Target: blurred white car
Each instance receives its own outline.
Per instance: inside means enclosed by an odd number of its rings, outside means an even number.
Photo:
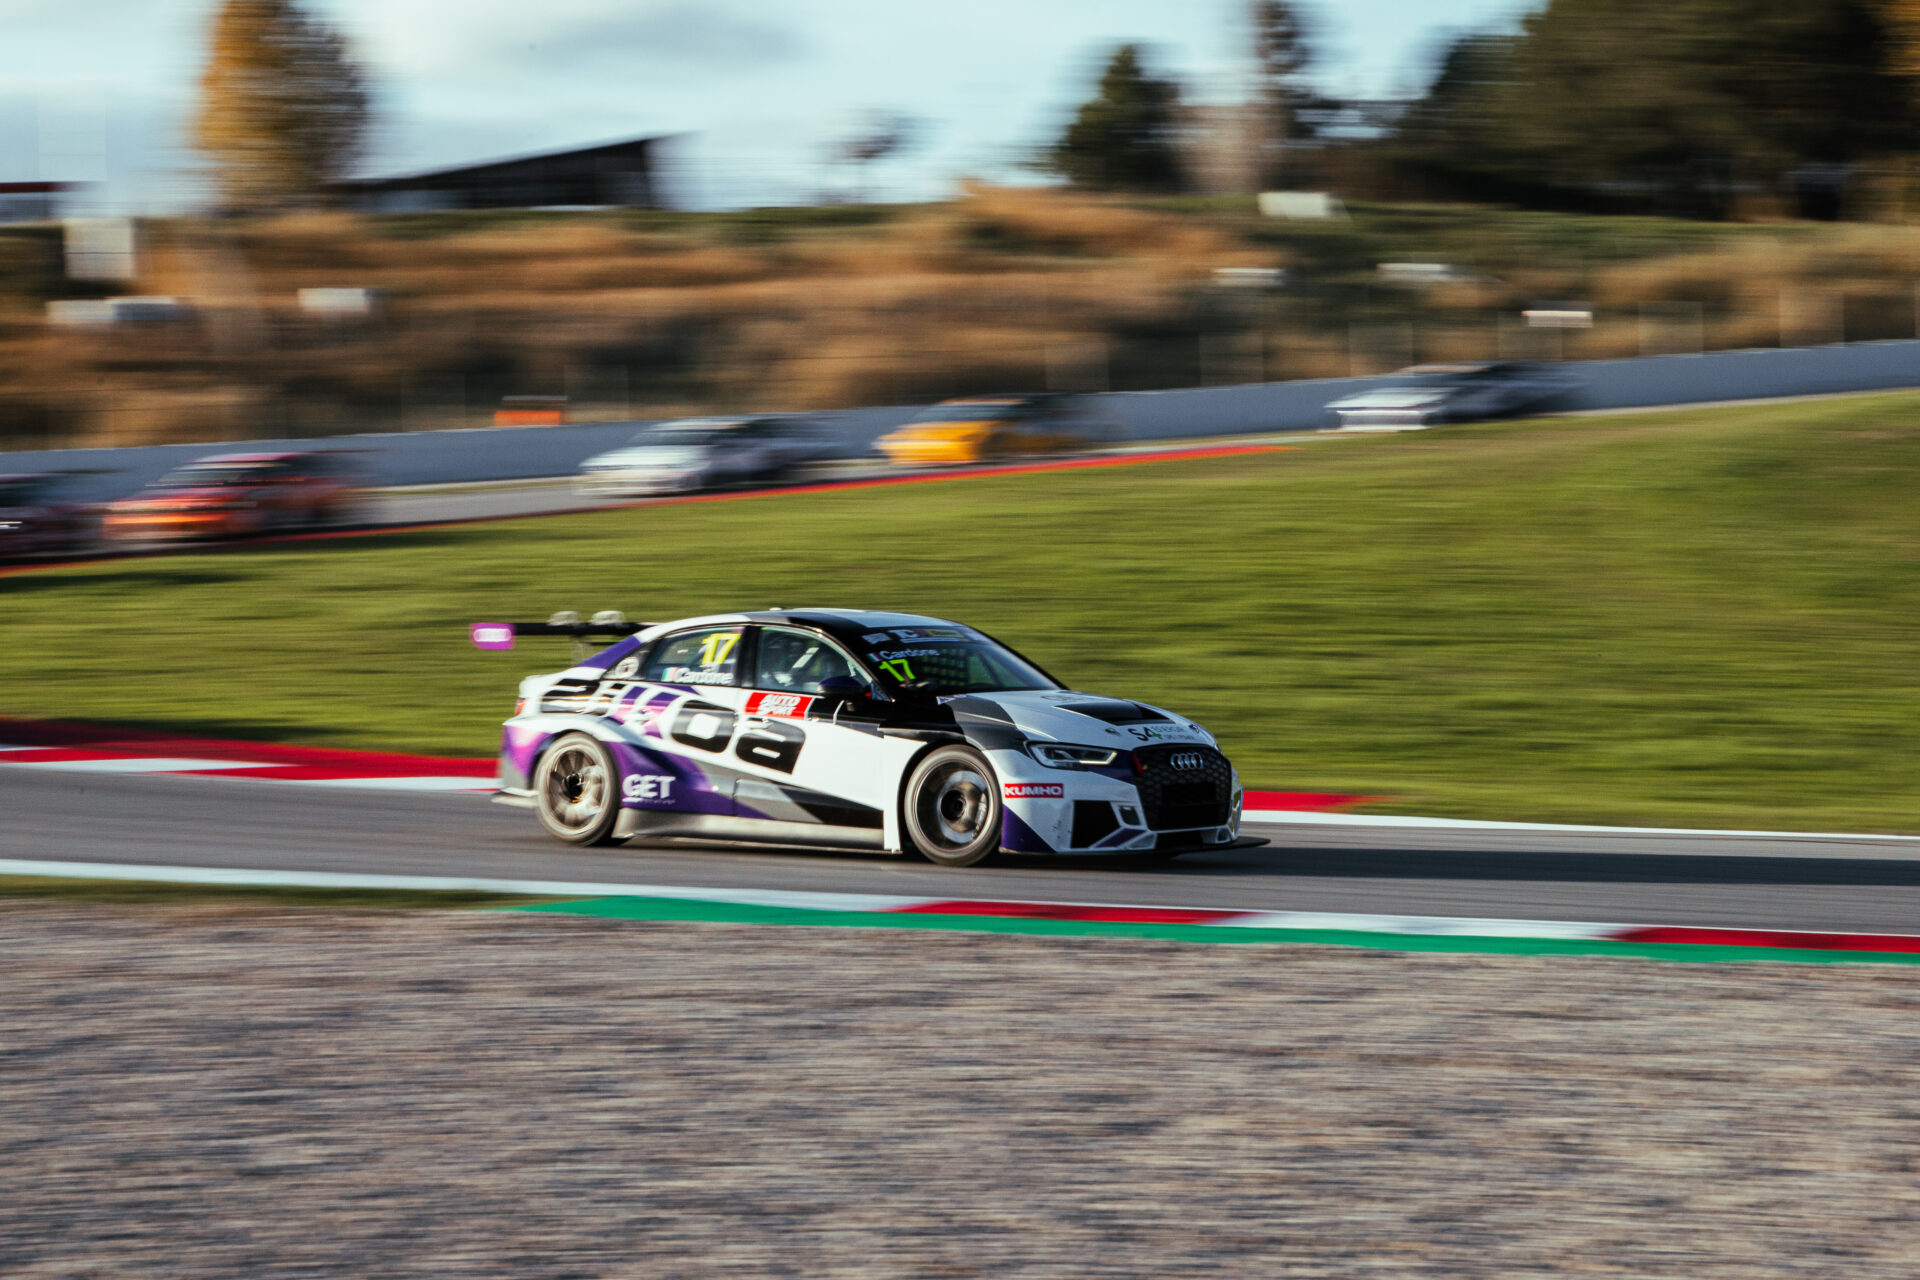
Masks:
[[[576,486],[584,495],[602,498],[638,497],[713,489],[784,479],[800,466],[832,457],[840,442],[825,425],[803,419],[775,416],[685,419],[642,430],[628,445],[587,459],[576,474]]]
[[[1443,423],[1475,421],[1510,416],[1545,406],[1583,385],[1583,378],[1557,365],[1526,362],[1416,366],[1394,374],[1392,384],[1336,399],[1325,406],[1329,426],[1347,429],[1406,430]]]

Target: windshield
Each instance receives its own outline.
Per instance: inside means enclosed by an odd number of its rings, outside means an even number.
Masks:
[[[697,452],[710,447],[716,441],[716,434],[708,430],[681,429],[667,432],[648,432],[634,437],[627,447],[638,449],[671,450],[677,452]]]
[[[914,421],[925,423],[982,421],[1003,419],[1014,416],[1022,406],[1017,402],[1006,401],[1002,402],[974,402],[937,405],[918,414]]]
[[[914,692],[947,695],[1023,690],[1056,689],[1062,687],[1003,646],[969,629],[950,624],[867,632],[860,639],[864,658],[886,685]]]
[[[153,483],[153,487],[163,489],[248,486],[264,483],[268,477],[269,468],[258,464],[235,464],[185,467],[169,473]]]

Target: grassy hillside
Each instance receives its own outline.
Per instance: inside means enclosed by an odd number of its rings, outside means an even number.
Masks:
[[[0,577],[0,712],[131,721],[332,744],[487,753],[521,672],[564,664],[559,648],[489,656],[465,646],[467,621],[613,607],[650,619],[769,604],[839,603],[950,614],[1005,636],[1077,686],[1171,704],[1215,727],[1251,785],[1351,790],[1395,797],[1403,810],[1510,818],[1920,830],[1920,395],[1453,429],[1403,437],[1320,442],[1272,455],[637,510],[437,531],[291,549],[201,555]]]

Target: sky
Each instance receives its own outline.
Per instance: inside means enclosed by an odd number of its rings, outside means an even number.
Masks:
[[[808,202],[858,186],[867,198],[910,199],[943,196],[965,175],[1005,180],[1062,129],[1115,45],[1132,40],[1150,45],[1153,68],[1179,78],[1192,101],[1237,101],[1246,86],[1244,0],[970,0],[963,4],[862,0],[308,0],[307,8],[342,29],[372,76],[378,122],[360,172],[380,175],[661,133],[683,134],[671,151],[675,201],[693,208]],[[179,208],[199,197],[194,154],[184,145],[212,0],[0,0],[11,68],[0,80],[0,180],[94,181],[90,212],[145,212]],[[1322,58],[1313,75],[1329,91],[1376,96],[1418,92],[1448,35],[1512,21],[1529,0],[1327,0],[1303,5],[1317,24]],[[915,146],[860,178],[830,162],[834,146],[883,111],[917,121]]]

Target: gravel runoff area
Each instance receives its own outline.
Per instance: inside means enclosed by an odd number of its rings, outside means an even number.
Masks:
[[[26,1277],[1326,1276],[1900,1277],[1920,1271],[1920,974],[1892,966],[1717,965],[888,931],[639,923],[517,913],[295,911],[254,905],[140,907],[0,904],[0,1275]]]

